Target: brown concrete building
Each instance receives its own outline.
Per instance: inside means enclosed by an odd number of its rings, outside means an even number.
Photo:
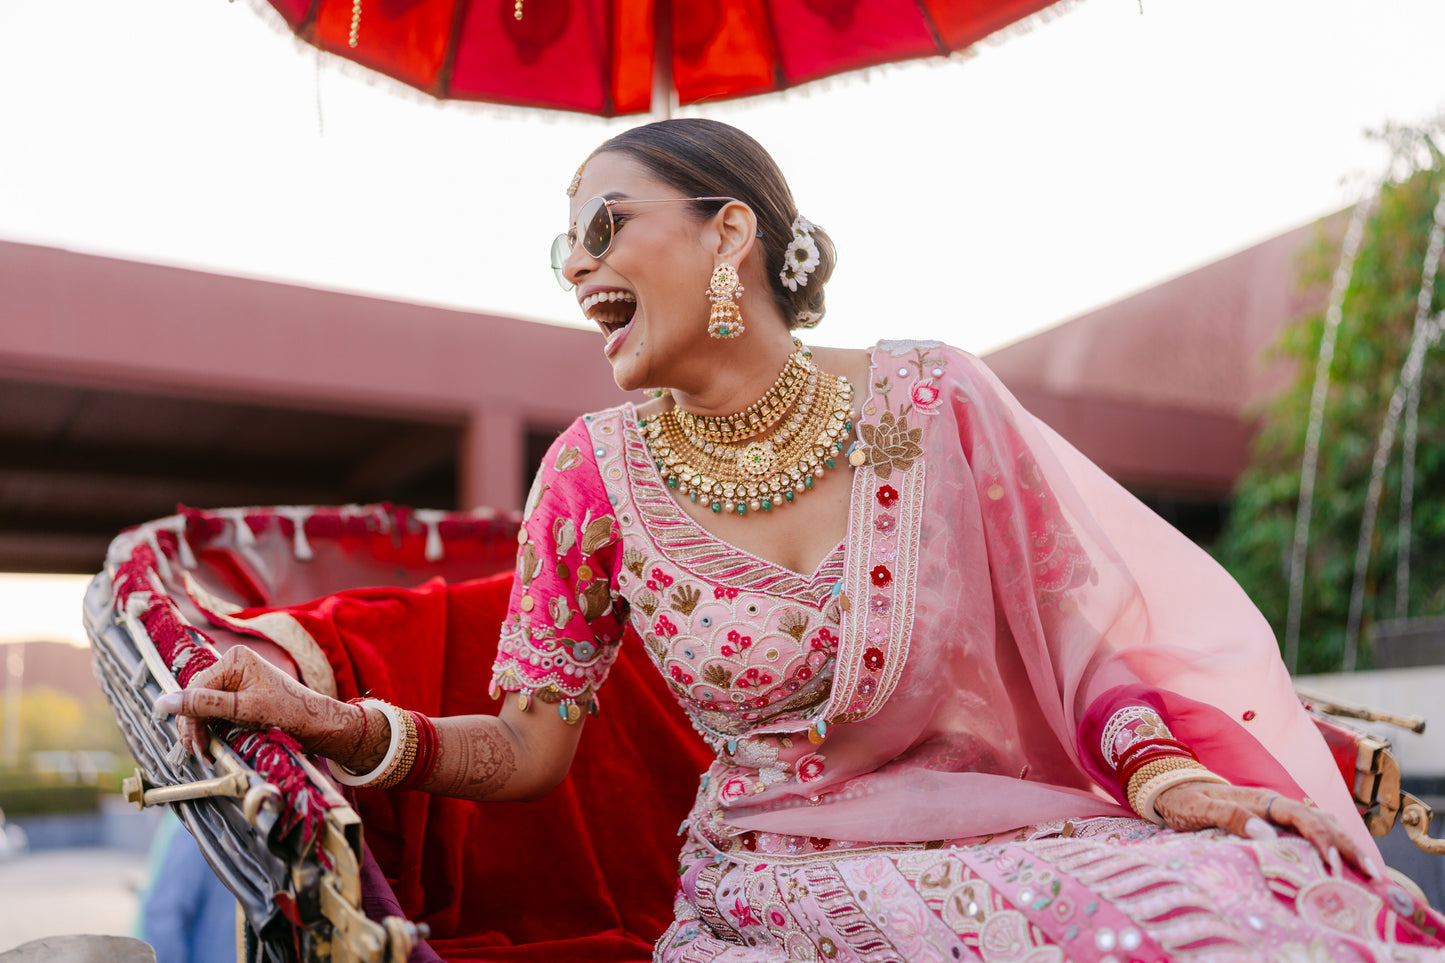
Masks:
[[[1261,404],[1285,385],[1293,371],[1265,356],[1287,323],[1324,309],[1329,290],[1300,287],[1300,258],[1323,231],[1336,238],[1343,233],[1345,218],[1337,216],[1296,229],[1144,291],[1095,310],[986,356],[987,362],[1024,404],[1114,477],[1192,537],[1207,543],[1221,527],[1234,483],[1246,466]]]
[[[598,358],[598,335],[581,330],[0,241],[0,571],[96,571],[111,536],[123,527],[173,512],[176,505],[333,504],[387,500],[419,507],[520,506],[532,468],[556,432],[582,411],[615,403],[621,396]]]
[[[621,397],[598,358],[598,335],[588,331],[0,241],[0,571],[95,571],[111,536],[123,527],[170,513],[176,505],[329,504],[386,500],[423,507],[520,506],[532,467],[554,434],[581,411],[616,403]],[[1193,535],[1208,538],[1247,455],[1251,405],[1281,383],[1282,373],[1258,361],[1283,324],[1322,304],[1323,292],[1298,293],[1296,259],[1315,231],[1307,226],[1053,328],[986,357],[1021,400],[1120,480]]]

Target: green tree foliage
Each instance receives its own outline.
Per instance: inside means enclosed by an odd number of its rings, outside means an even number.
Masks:
[[[1357,546],[1376,441],[1410,345],[1432,213],[1445,180],[1445,165],[1432,137],[1432,129],[1390,128],[1380,135],[1393,149],[1396,167],[1368,224],[1344,303],[1326,404],[1310,534],[1300,635],[1300,672],[1338,671],[1341,666]],[[1273,352],[1295,363],[1298,375],[1265,411],[1250,466],[1237,487],[1230,522],[1214,551],[1262,610],[1283,642],[1289,597],[1289,565],[1315,366],[1324,330],[1323,312],[1286,328]],[[1427,356],[1421,389],[1413,510],[1409,616],[1445,614],[1445,369],[1438,344]],[[1363,638],[1374,620],[1394,618],[1402,469],[1398,436],[1384,485],[1366,589]],[[1300,265],[1302,286],[1328,286],[1339,256],[1339,242],[1326,239],[1323,231]],[[1437,276],[1431,313],[1445,308],[1445,277]],[[1369,647],[1361,645],[1360,668],[1370,667]]]
[[[18,714],[19,748],[23,756],[42,751],[100,750],[115,752],[123,757],[129,757],[128,749],[103,696],[84,702],[71,695],[43,686],[34,686],[22,692]],[[7,734],[5,728],[12,717],[5,699],[0,698],[0,745],[4,745]]]

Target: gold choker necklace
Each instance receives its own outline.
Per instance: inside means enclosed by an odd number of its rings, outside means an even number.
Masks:
[[[760,401],[737,415],[707,418],[673,408],[640,423],[648,449],[668,487],[688,496],[692,502],[705,501],[714,513],[768,512],[811,488],[826,469],[835,468],[853,426],[851,420],[853,389],[847,379],[821,372],[811,363],[811,353],[801,348],[790,359],[778,381]],[[754,437],[782,422],[769,436],[740,445],[735,442]],[[796,385],[787,380],[796,363]],[[789,397],[780,407],[774,397]],[[757,414],[757,428],[748,412]],[[782,418],[795,398],[791,413]],[[770,421],[763,417],[777,409]],[[714,423],[720,427],[716,434],[710,428]]]
[[[802,390],[809,374],[811,353],[798,342],[797,347],[788,360],[776,381],[760,399],[741,411],[731,415],[715,416],[698,415],[678,408],[673,409],[680,426],[699,446],[706,442],[737,442],[762,433],[774,427],[793,404]]]

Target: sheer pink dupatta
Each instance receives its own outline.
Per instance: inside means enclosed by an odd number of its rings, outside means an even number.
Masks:
[[[1126,814],[1080,732],[1094,732],[1124,698],[1161,690],[1170,726],[1212,769],[1241,784],[1268,785],[1292,796],[1309,795],[1373,848],[1319,736],[1296,700],[1268,625],[1233,580],[1206,555],[1025,411],[977,358],[932,342],[883,342],[874,352],[873,384],[859,428],[870,458],[855,474],[840,665],[841,682],[825,710],[824,776],[804,787],[790,781],[728,808],[729,822],[744,828],[880,842],[964,838],[1056,819]],[[864,660],[892,685],[886,699],[859,700],[848,660]],[[880,588],[879,566],[908,577]]]

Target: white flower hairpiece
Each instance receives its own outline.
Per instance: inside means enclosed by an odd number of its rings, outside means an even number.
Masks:
[[[791,291],[797,291],[799,287],[806,287],[809,276],[820,266],[821,258],[817,245],[812,235],[815,226],[799,213],[792,222],[791,229],[793,237],[784,254],[782,267],[779,274],[781,282]]]

